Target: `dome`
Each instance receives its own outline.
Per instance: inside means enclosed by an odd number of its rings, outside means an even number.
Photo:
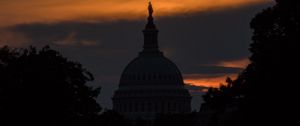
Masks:
[[[151,53],[141,52],[139,56],[129,63],[123,72],[123,73],[121,77],[119,87],[128,86],[141,86],[145,85],[150,86],[161,86],[170,85],[179,86],[183,86],[183,81],[182,76],[179,70],[175,64],[164,56],[161,52],[153,53]]]
[[[113,101],[113,109],[126,117],[133,118],[154,119],[157,114],[184,113],[189,113],[191,109],[191,97],[188,91],[184,87],[183,79],[181,73],[177,67],[172,61],[165,57],[159,49],[158,44],[158,31],[153,21],[152,12],[153,14],[152,6],[149,2],[149,13],[148,22],[146,26],[145,30],[143,30],[144,36],[144,42],[143,51],[139,53],[138,57],[131,61],[125,68],[121,76],[119,84],[119,88],[116,90],[112,99]]]

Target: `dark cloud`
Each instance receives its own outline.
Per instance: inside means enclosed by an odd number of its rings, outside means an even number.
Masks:
[[[93,85],[98,86],[102,86],[102,92],[100,98],[102,106],[111,107],[111,99],[113,92],[118,86],[119,77],[123,69],[127,64],[131,60],[138,55],[138,52],[142,50],[143,37],[141,32],[145,25],[145,21],[121,21],[123,22],[99,23],[67,22],[51,24],[27,24],[11,27],[10,30],[19,34],[23,34],[27,38],[31,40],[31,44],[39,46],[50,45],[63,53],[64,55],[80,62],[95,75],[96,79]],[[232,68],[209,66],[209,64],[215,64],[221,61],[241,59],[249,56],[248,48],[251,38],[251,31],[248,24],[253,16],[267,5],[258,5],[244,8],[212,12],[176,17],[170,17],[155,20],[160,31],[159,38],[159,43],[161,48],[169,58],[175,62],[179,67],[183,74],[199,74],[238,73],[242,69],[236,68]],[[199,105],[201,101],[201,94],[194,94],[194,103]]]
[[[200,74],[211,75],[228,74],[235,74],[240,72],[244,69],[238,68],[229,67],[213,66],[194,66],[192,67],[186,67],[185,70],[186,72],[183,73],[188,74]]]
[[[189,90],[191,94],[192,93],[205,93],[209,88],[210,87],[201,86],[197,86],[189,84],[185,84],[185,88]]]

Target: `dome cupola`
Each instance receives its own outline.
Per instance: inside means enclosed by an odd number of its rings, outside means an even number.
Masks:
[[[119,88],[115,93],[113,97],[113,109],[118,112],[128,117],[135,118],[139,117],[153,119],[157,114],[176,113],[186,113],[190,112],[190,107],[191,97],[188,91],[184,88],[184,84],[182,76],[180,71],[176,65],[172,61],[165,57],[159,49],[158,42],[158,31],[154,23],[153,12],[153,8],[151,2],[149,2],[148,9],[149,14],[148,21],[144,30],[143,29],[144,39],[144,43],[143,50],[139,53],[138,57],[133,60],[127,65],[122,74],[120,79]]]

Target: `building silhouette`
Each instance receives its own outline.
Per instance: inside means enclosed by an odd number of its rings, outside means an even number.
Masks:
[[[158,31],[156,28],[152,14],[153,14],[153,10],[151,2],[149,2],[148,10],[149,14],[147,25],[143,31],[144,37],[144,42],[143,51],[139,53],[138,57],[131,61],[126,67],[121,76],[118,90],[116,90],[112,99],[113,101],[113,109],[118,112],[127,117],[132,118],[139,118],[150,119],[155,117],[156,115],[161,114],[188,113],[191,111],[191,97],[187,89],[184,88],[183,78],[180,71],[174,63],[165,57],[159,49],[158,44]]]

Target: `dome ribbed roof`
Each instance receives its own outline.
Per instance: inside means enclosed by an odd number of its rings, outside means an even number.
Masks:
[[[121,86],[132,85],[139,85],[137,86],[146,85],[158,85],[156,86],[165,85],[183,85],[183,80],[180,72],[176,65],[171,61],[165,57],[163,55],[161,52],[155,52],[157,53],[151,52],[141,52],[139,56],[129,63],[123,72],[120,82],[120,88]]]

